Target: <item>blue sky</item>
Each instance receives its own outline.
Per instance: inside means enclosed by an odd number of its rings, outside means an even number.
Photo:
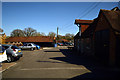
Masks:
[[[91,20],[97,17],[99,13],[100,9],[105,9],[109,10],[119,5],[118,4],[117,2],[3,2],[2,5],[2,27],[7,36],[9,36],[11,32],[15,29],[19,29],[23,30],[25,28],[29,27],[33,28],[37,30],[37,32],[43,32],[47,35],[50,32],[55,32],[55,34],[58,26],[59,28],[59,33],[60,35],[64,35],[67,33],[71,33],[75,34],[78,32],[78,28],[74,23],[75,19],[82,19]]]

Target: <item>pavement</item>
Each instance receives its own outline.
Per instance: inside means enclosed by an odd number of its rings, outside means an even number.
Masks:
[[[107,66],[105,66],[98,62],[94,57],[90,57],[78,56],[75,55],[70,51],[66,48],[64,47],[56,47],[58,48],[45,49],[41,50],[29,51],[23,51],[24,56],[18,61],[14,62],[13,63],[12,67],[11,67],[3,72],[2,73],[3,80],[7,80],[12,79],[10,80],[23,79],[28,79],[32,80],[30,79],[36,80],[34,79],[43,80],[56,80],[60,79],[65,80],[74,80],[72,79],[79,80],[83,80],[81,79],[88,80],[92,80],[97,79],[105,80],[109,79],[118,80],[120,79],[119,74],[120,74],[120,70],[115,68],[111,68]],[[11,65],[6,63],[5,65]],[[3,68],[7,67],[3,65]]]

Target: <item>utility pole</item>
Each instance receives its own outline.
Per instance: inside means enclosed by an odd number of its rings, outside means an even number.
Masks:
[[[58,30],[59,28],[57,26],[57,40],[58,38]]]
[[[57,26],[57,32],[56,43],[57,45],[58,39],[58,30],[59,28]]]

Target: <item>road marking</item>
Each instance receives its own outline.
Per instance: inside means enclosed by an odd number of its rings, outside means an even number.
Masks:
[[[0,73],[5,71],[17,64],[18,63],[14,63],[10,65],[4,69],[3,68],[1,72],[0,70]],[[9,64],[10,64],[10,63],[9,62]]]
[[[62,69],[70,70],[79,70],[83,69],[88,70],[87,68],[83,67],[82,68],[76,67],[67,67],[69,68],[64,67],[62,68],[24,68],[19,70],[64,70]]]
[[[54,48],[45,47],[42,49],[52,49]]]

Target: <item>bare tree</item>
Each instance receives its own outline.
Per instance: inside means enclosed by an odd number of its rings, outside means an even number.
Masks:
[[[45,33],[41,32],[42,33],[39,32],[37,32],[32,35],[34,36],[46,36]]]
[[[24,29],[24,34],[26,37],[33,36],[38,32],[34,29],[29,27]]]
[[[0,32],[3,32],[3,29],[0,28]]]
[[[49,32],[48,35],[48,36],[55,37],[56,35],[57,34],[53,32]]]
[[[16,29],[11,32],[11,37],[19,37],[24,36],[24,35],[23,31],[19,29]]]
[[[66,33],[65,35],[65,39],[69,40],[73,40],[74,36],[74,34]]]
[[[45,36],[47,35],[43,32],[41,32],[40,34],[41,36]]]

